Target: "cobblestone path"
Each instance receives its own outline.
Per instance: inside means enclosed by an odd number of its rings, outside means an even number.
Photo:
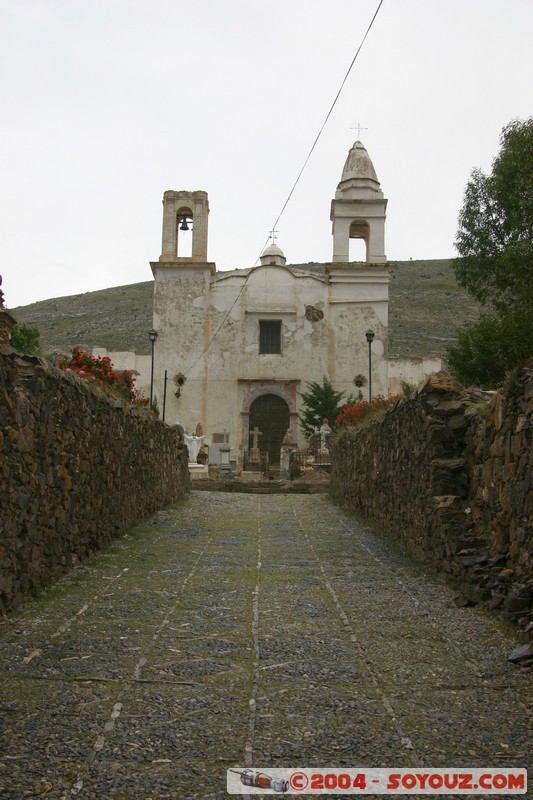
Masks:
[[[322,495],[252,495],[194,492],[188,501],[163,512],[16,613],[0,629],[0,798],[40,797],[89,800],[224,799],[227,766],[466,767],[528,767],[532,730],[527,716],[528,677],[505,660],[518,642],[491,618],[474,609],[456,609],[451,592],[405,555],[389,536],[368,531]]]

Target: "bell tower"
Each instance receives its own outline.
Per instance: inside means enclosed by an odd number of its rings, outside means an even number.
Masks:
[[[162,249],[158,262],[187,263],[207,263],[208,222],[209,206],[207,193],[203,191],[171,191],[164,191],[163,202],[163,216]],[[187,235],[190,240],[192,230],[192,245],[186,241]]]
[[[356,141],[350,151],[346,160],[341,178],[331,205],[331,214],[333,238],[333,262],[349,263],[349,242],[352,238],[364,240],[366,247],[366,263],[380,264],[387,262],[384,239],[387,201],[384,196],[372,162],[364,146],[360,141]]]

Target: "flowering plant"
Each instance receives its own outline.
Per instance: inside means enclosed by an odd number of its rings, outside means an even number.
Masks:
[[[316,466],[314,456],[308,456],[301,460],[294,461],[294,462],[291,466],[291,480],[298,477],[308,476],[312,474],[316,471]]]
[[[392,395],[386,398],[382,396],[378,395],[369,402],[362,401],[353,405],[349,405],[344,407],[336,420],[336,424],[341,427],[349,427],[358,426],[374,420],[380,419],[384,417],[386,412],[400,399],[400,395]]]
[[[300,471],[300,475],[309,475],[315,472],[315,460],[313,456],[308,456],[305,460],[304,464],[299,467]]]
[[[96,357],[88,354],[79,345],[70,349],[70,355],[65,355],[58,359],[57,363],[60,368],[75,373],[80,377],[109,391],[120,398],[136,405],[149,406],[149,399],[142,396],[135,387],[133,372],[129,370],[115,370],[110,358],[106,356],[100,356]]]

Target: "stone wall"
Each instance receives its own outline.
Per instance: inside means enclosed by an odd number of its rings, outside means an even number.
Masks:
[[[189,487],[186,451],[176,430],[149,418],[139,410],[124,410],[120,404],[75,376],[60,370],[44,360],[10,354],[0,356],[0,612],[11,609],[81,560],[122,535],[158,509],[183,497]]]
[[[394,533],[414,553],[450,576],[459,588],[465,603],[486,602],[490,607],[503,609],[507,616],[525,626],[531,618],[533,585],[533,369],[527,365],[513,377],[505,394],[466,391],[445,373],[439,373],[426,381],[412,398],[401,401],[381,422],[343,433],[337,442],[332,473],[331,492],[348,505]]]

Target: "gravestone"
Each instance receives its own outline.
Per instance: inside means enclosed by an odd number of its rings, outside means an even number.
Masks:
[[[327,418],[324,418],[319,433],[320,436],[319,447],[317,454],[323,457],[326,456],[326,457],[330,455],[330,446],[331,442],[332,430],[328,422]]]
[[[297,448],[297,444],[293,439],[290,429],[287,429],[283,440],[281,444],[280,459],[280,479],[285,480],[290,478],[290,457],[292,452]]]
[[[232,479],[233,473],[230,461],[230,454],[231,448],[229,443],[220,445],[220,453],[221,477],[224,479]]]
[[[261,453],[258,444],[258,440],[262,433],[256,425],[254,430],[250,431],[250,435],[252,438],[252,446],[249,450],[248,455],[248,469],[241,471],[241,481],[253,481],[257,482],[262,480],[263,476],[260,466],[261,460]]]
[[[262,436],[262,433],[257,426],[250,433],[252,437],[252,446],[249,451],[248,460],[249,464],[255,466],[260,464],[261,458],[260,449],[258,445],[258,440],[259,436]]]

